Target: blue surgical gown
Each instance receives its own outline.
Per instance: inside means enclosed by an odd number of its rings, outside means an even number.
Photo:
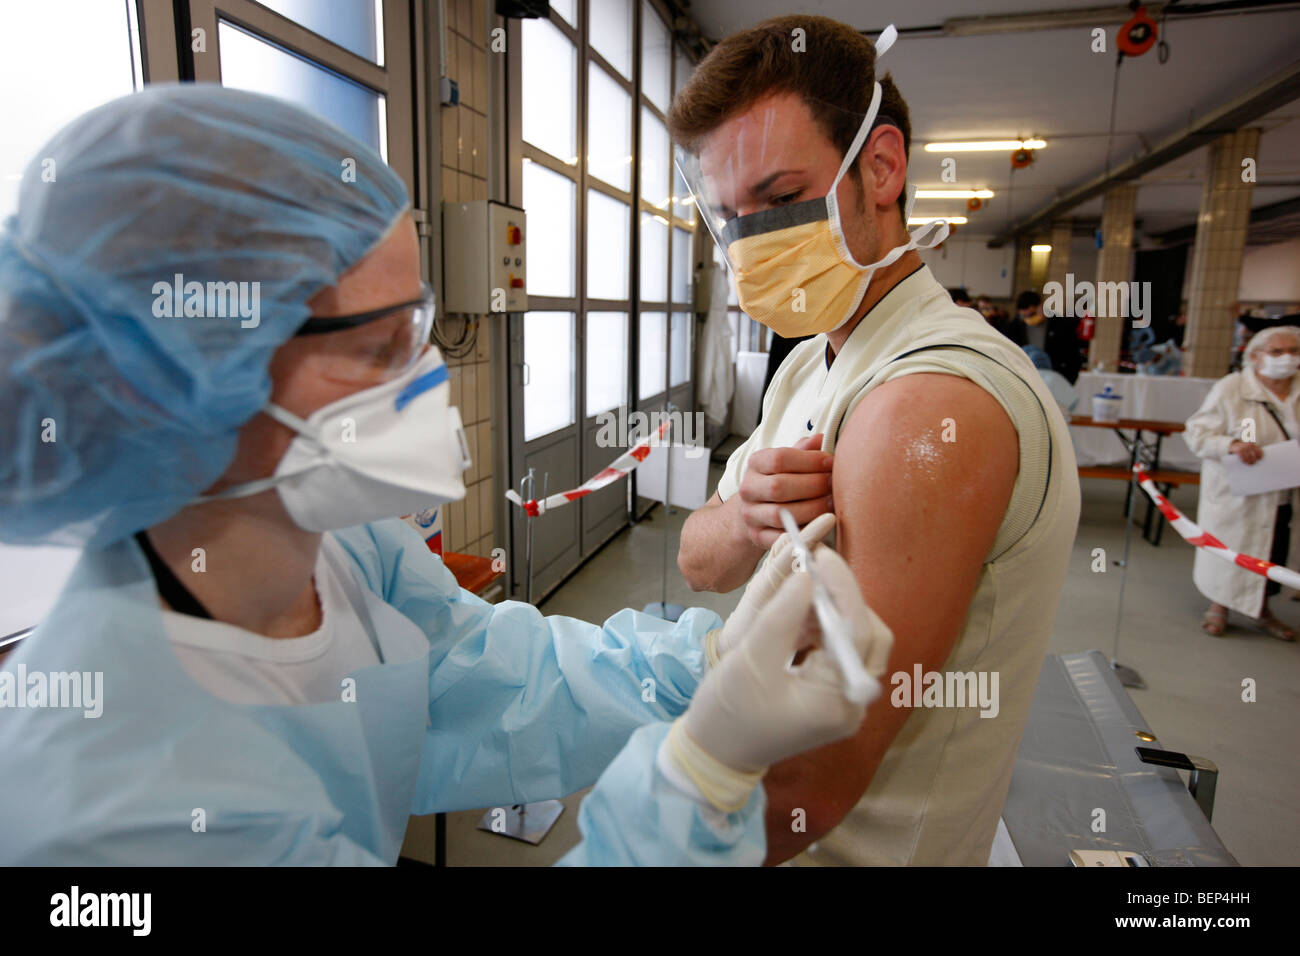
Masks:
[[[402,662],[385,658],[382,633],[377,634],[381,664],[355,671],[349,700],[292,706],[240,705],[219,699],[195,683],[176,660],[165,635],[153,577],[133,539],[84,554],[52,613],[0,668],[12,674],[102,673],[102,715],[88,718],[81,707],[5,707],[0,710],[0,864],[394,864],[411,814],[511,805],[564,796],[596,783],[578,811],[583,841],[560,862],[568,864],[758,864],[765,852],[762,787],[738,814],[714,815],[665,780],[654,756],[673,719],[684,711],[703,673],[703,635],[721,622],[711,610],[689,609],[676,624],[624,609],[600,626],[540,612],[521,602],[487,603],[458,587],[452,575],[409,527],[395,519],[335,532],[365,585],[420,627],[429,639],[428,653]]]

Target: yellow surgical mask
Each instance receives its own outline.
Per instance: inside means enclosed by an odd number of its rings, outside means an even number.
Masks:
[[[910,249],[933,247],[948,237],[947,223],[939,220],[920,227],[907,243],[893,248],[879,261],[863,266],[855,261],[845,242],[832,187],[828,196],[731,219],[722,233],[733,269],[740,307],[747,315],[784,337],[792,338],[833,331],[849,320],[860,305],[874,272],[893,263]]]
[[[879,110],[883,90],[877,81],[868,110],[844,158],[828,193],[824,197],[778,206],[726,220],[710,218],[708,203],[700,204],[700,197],[711,194],[697,158],[679,153],[678,165],[735,280],[739,304],[744,313],[784,337],[792,338],[833,331],[849,320],[862,302],[873,274],[915,248],[932,248],[948,238],[948,222],[934,219],[910,234],[908,243],[895,247],[875,263],[858,263],[848,246],[842,225],[836,190],[867,139]],[[890,25],[875,43],[877,56],[883,55],[896,39],[896,30]],[[903,221],[909,217],[916,188],[910,186]],[[744,164],[720,159],[720,165],[734,169]]]

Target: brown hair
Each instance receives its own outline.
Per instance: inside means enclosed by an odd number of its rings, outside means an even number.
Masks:
[[[697,153],[702,139],[729,118],[749,108],[756,101],[772,93],[789,92],[800,95],[825,133],[846,154],[871,103],[875,78],[875,47],[853,28],[827,17],[793,15],[771,18],[722,40],[699,64],[687,85],[676,95],[667,117],[671,137],[689,151]],[[882,99],[874,125],[894,125],[903,135],[905,157],[910,148],[910,120],[908,108],[888,73],[881,81]],[[794,50],[795,29],[802,29],[805,51]],[[897,201],[901,216],[906,206],[906,184]],[[849,172],[861,186],[861,174],[855,161]]]

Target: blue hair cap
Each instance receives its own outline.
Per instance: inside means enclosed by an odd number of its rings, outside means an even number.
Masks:
[[[373,149],[319,117],[281,99],[210,85],[151,86],[84,114],[60,131],[30,162],[21,181],[17,211],[0,226],[0,538],[18,544],[51,543],[101,547],[172,516],[221,475],[234,457],[239,429],[270,397],[270,357],[309,316],[307,302],[381,243],[410,207],[405,184]]]

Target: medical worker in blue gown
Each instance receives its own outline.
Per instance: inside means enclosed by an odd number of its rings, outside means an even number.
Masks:
[[[420,280],[418,241],[404,184],[369,147],[282,100],[214,86],[155,87],[80,116],[42,149],[23,175],[18,210],[0,230],[0,538],[10,543],[78,543],[86,551],[52,612],[0,669],[0,864],[394,864],[410,815],[555,798],[595,784],[579,811],[583,841],[564,860],[582,864],[758,864],[764,855],[762,771],[775,761],[855,732],[866,711],[845,698],[809,617],[809,574],[791,573],[787,541],[725,625],[710,610],[690,609],[674,624],[625,609],[598,626],[510,602],[491,606],[465,591],[398,517],[461,496],[466,454],[441,355],[427,344],[434,302]],[[844,562],[823,546],[814,560],[858,628],[854,639],[870,670],[881,672],[892,636],[862,601]],[[95,709],[71,698],[72,680],[101,681]],[[800,667],[786,667],[797,650],[812,647]]]

